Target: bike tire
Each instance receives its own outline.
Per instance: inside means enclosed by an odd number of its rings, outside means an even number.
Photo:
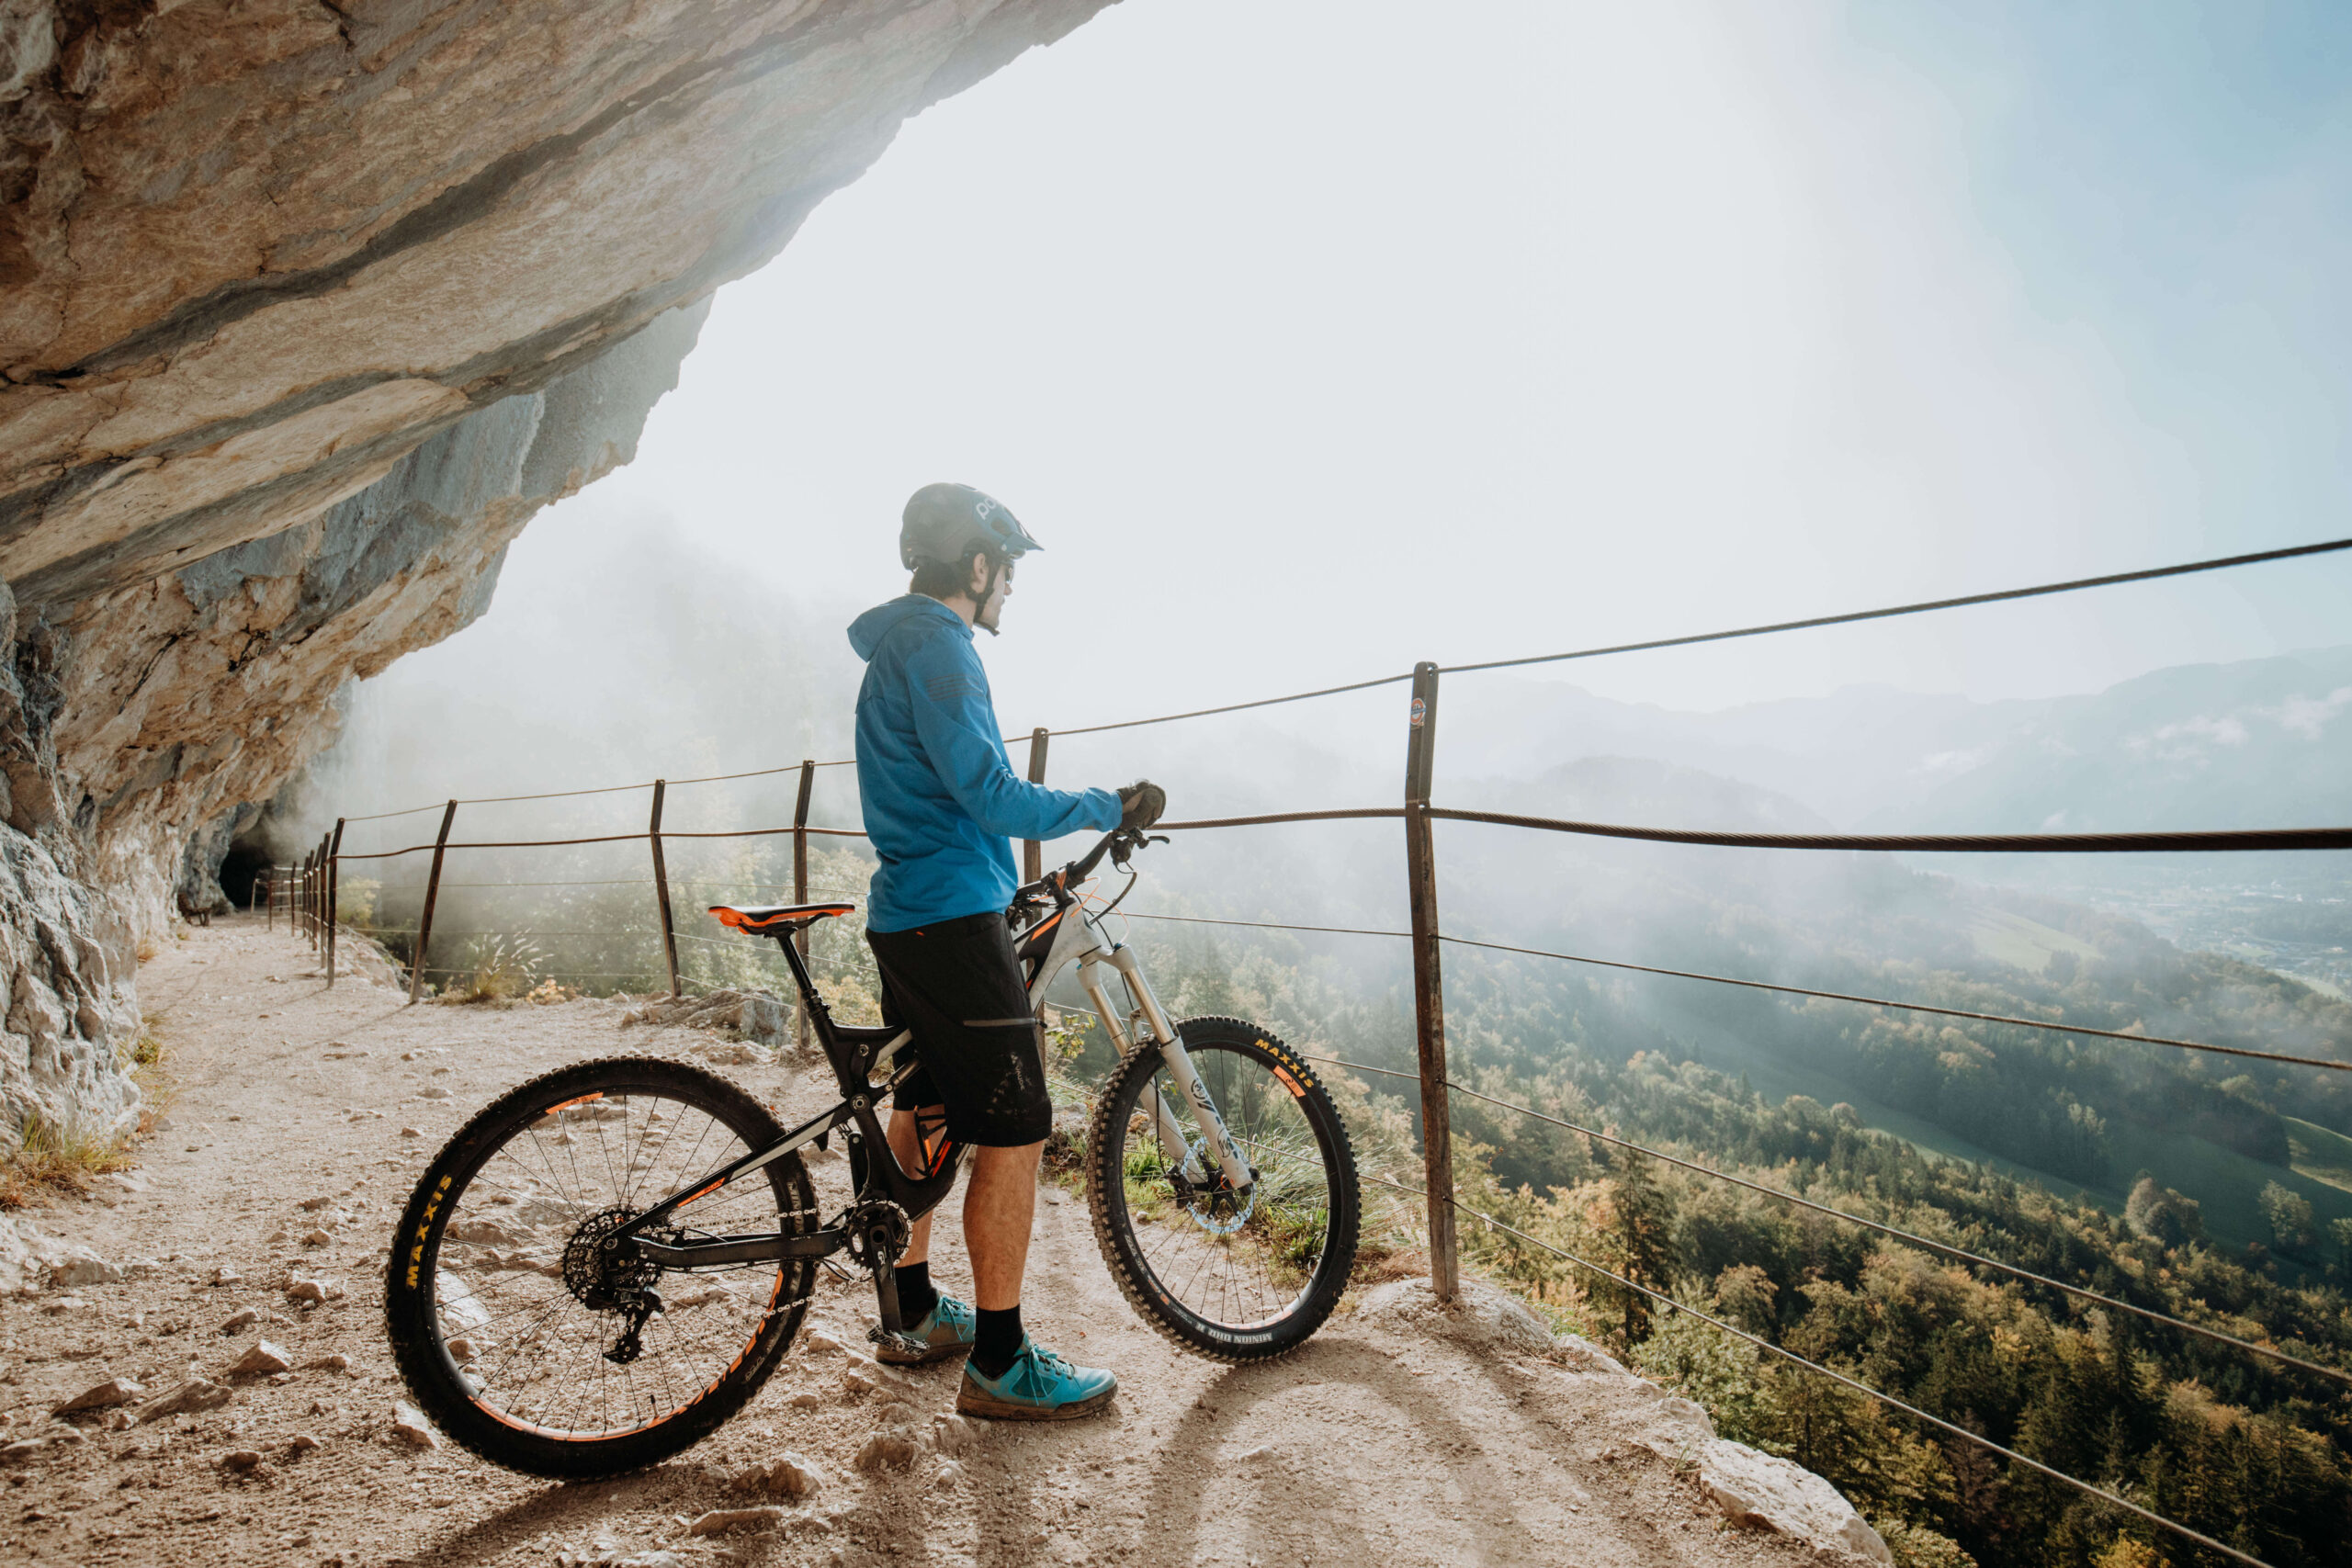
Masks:
[[[1293,1293],[1280,1301],[1289,1284],[1269,1273],[1259,1300],[1277,1302],[1277,1310],[1237,1319],[1190,1301],[1166,1265],[1171,1242],[1182,1245],[1191,1211],[1161,1201],[1159,1175],[1136,1178],[1130,1160],[1152,1161],[1132,1143],[1146,1092],[1163,1073],[1159,1048],[1147,1043],[1128,1054],[1105,1082],[1090,1122],[1086,1163],[1090,1205],[1098,1247],[1126,1300],[1164,1337],[1196,1354],[1234,1363],[1272,1358],[1295,1349],[1326,1322],[1347,1286],[1360,1238],[1361,1190],[1346,1124],[1311,1066],[1269,1032],[1243,1020],[1204,1016],[1178,1023],[1180,1037],[1238,1138],[1249,1148],[1256,1145],[1245,1104],[1227,1104],[1228,1093],[1243,1102],[1258,1092],[1258,1077],[1310,1138],[1293,1138],[1300,1168],[1318,1164],[1328,1204],[1322,1214],[1319,1250]],[[1220,1237],[1209,1246],[1229,1257],[1235,1249]],[[1143,1205],[1160,1209],[1159,1219],[1137,1212]]]
[[[689,1363],[681,1403],[626,1429],[560,1429],[501,1408],[488,1383],[469,1382],[450,1345],[488,1359],[465,1336],[488,1329],[445,1330],[450,1311],[439,1300],[451,1227],[479,1209],[469,1203],[479,1179],[492,1191],[485,1202],[515,1204],[511,1187],[482,1173],[525,1134],[571,1129],[558,1119],[620,1109],[625,1132],[631,1103],[692,1107],[750,1150],[784,1135],[774,1117],[741,1089],[716,1075],[674,1061],[627,1056],[582,1063],[533,1078],[481,1111],[443,1148],[416,1185],[395,1234],[385,1287],[386,1325],[395,1362],[420,1410],[449,1438],[491,1462],[531,1475],[568,1481],[593,1480],[647,1468],[700,1441],[750,1401],[787,1351],[806,1314],[816,1264],[810,1259],[786,1260],[729,1274],[751,1283],[746,1293],[711,1286],[723,1299],[707,1359],[716,1375],[695,1392],[702,1371]],[[763,1227],[803,1235],[817,1228],[814,1193],[797,1152],[777,1159],[721,1194],[737,1203],[739,1222],[758,1209]],[[591,1347],[605,1329],[558,1269],[555,1291],[526,1282],[553,1312],[582,1320]],[[507,1356],[543,1346],[547,1317],[530,1318]],[[677,1164],[690,1180],[718,1163],[703,1157],[708,1132]],[[548,1276],[546,1261],[520,1262],[521,1255],[488,1266]],[[661,1273],[661,1281],[718,1280],[715,1273]],[[542,1228],[559,1234],[585,1205],[577,1205]],[[718,1362],[748,1324],[750,1335],[719,1371]],[[461,1274],[451,1290],[462,1299],[477,1294]],[[707,1305],[707,1301],[677,1303],[681,1310]],[[509,1316],[538,1311],[537,1301]],[[534,1377],[527,1359],[518,1379]],[[667,1327],[668,1310],[650,1324]]]

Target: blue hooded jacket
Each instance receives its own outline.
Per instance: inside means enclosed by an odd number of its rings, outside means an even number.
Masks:
[[[864,823],[880,863],[872,881],[866,927],[884,933],[1005,908],[1018,885],[1010,838],[1046,840],[1083,829],[1110,830],[1123,815],[1115,794],[1100,788],[1072,794],[1031,784],[1012,773],[971,630],[953,610],[927,596],[909,594],[865,611],[848,628],[852,647],[869,665],[857,701],[854,741]]]

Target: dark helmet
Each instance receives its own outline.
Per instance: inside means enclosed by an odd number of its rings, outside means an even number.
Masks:
[[[970,486],[935,482],[918,491],[910,499],[903,513],[900,548],[902,566],[911,571],[922,558],[956,562],[967,559],[972,549],[985,549],[1000,559],[1012,560],[1029,551],[1043,548],[1000,502]]]

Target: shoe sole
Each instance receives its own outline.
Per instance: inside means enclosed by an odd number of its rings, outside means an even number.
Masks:
[[[876,1359],[885,1364],[896,1366],[912,1366],[926,1365],[955,1358],[968,1356],[974,1347],[968,1343],[950,1343],[933,1347],[921,1355],[910,1355],[876,1347]]]
[[[1046,1407],[996,1399],[977,1391],[967,1382],[959,1392],[956,1408],[958,1414],[993,1419],[1037,1421],[1057,1421],[1077,1419],[1096,1413],[1108,1404],[1118,1392],[1115,1384],[1088,1398],[1061,1405]]]

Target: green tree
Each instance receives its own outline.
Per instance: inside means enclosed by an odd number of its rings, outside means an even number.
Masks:
[[[2257,1201],[2280,1250],[2291,1253],[2302,1252],[2312,1245],[2313,1208],[2308,1199],[2278,1182],[2267,1182]]]

